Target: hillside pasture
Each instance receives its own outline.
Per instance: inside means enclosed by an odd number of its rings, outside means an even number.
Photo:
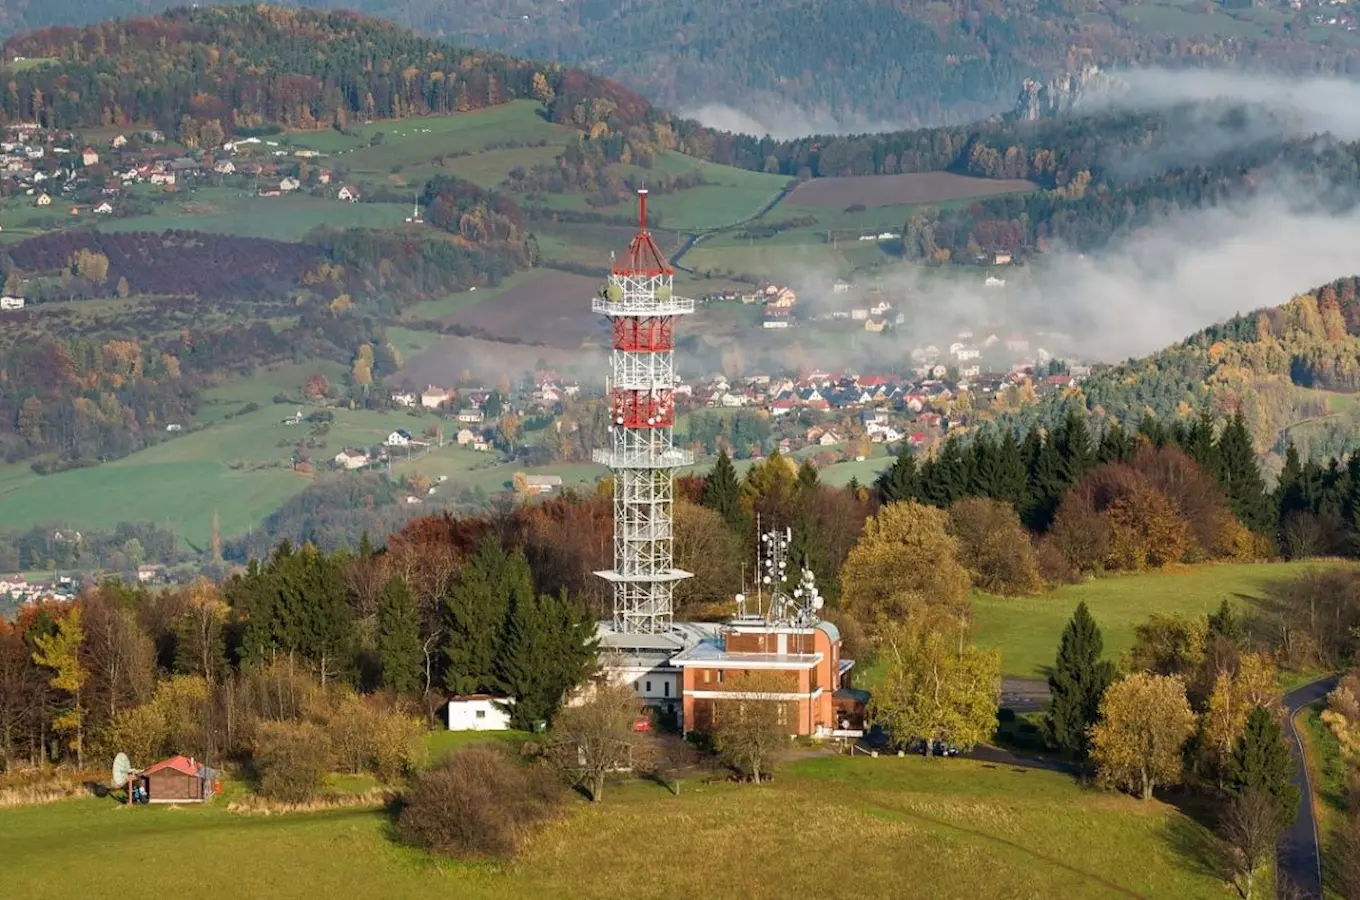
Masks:
[[[590,312],[590,300],[599,290],[600,279],[558,271],[546,271],[543,276],[503,291],[493,298],[457,310],[443,319],[445,324],[476,328],[496,337],[540,344],[561,349],[576,349],[589,337],[604,337],[604,320]]]
[[[1131,575],[1105,577],[1062,587],[1037,597],[1009,598],[978,594],[972,600],[976,622],[975,639],[979,645],[1001,651],[1003,673],[1025,677],[1043,676],[1054,661],[1061,634],[1078,603],[1085,602],[1102,631],[1106,658],[1116,659],[1134,645],[1134,629],[1154,613],[1198,616],[1215,610],[1224,599],[1243,614],[1256,608],[1272,585],[1294,577],[1321,563],[1296,562],[1248,564],[1212,564]]]
[[[926,895],[934,899],[1056,897],[1111,898],[1139,897],[1219,898],[1225,887],[1192,852],[1208,835],[1172,806],[1086,790],[1067,776],[967,761],[884,758],[819,758],[786,765],[765,788],[688,782],[678,797],[653,784],[633,780],[611,790],[597,806],[573,797],[564,815],[533,837],[512,866],[437,859],[391,844],[389,818],[375,809],[260,817],[231,814],[220,803],[198,808],[120,807],[111,801],[87,799],[9,810],[0,819],[0,838],[7,850],[6,884],[14,895],[39,900],[75,896],[99,900],[127,895],[127,879],[109,875],[134,864],[138,891],[151,896],[217,898],[327,898],[370,895],[400,900],[452,896],[465,900],[499,900],[551,896],[571,900],[658,899],[675,894],[675,878],[655,872],[657,847],[672,847],[682,859],[697,860],[722,877],[688,879],[684,892],[698,899]],[[186,841],[210,850],[184,853]]]
[[[393,228],[401,225],[410,213],[409,206],[395,203],[348,203],[331,198],[294,194],[277,197],[258,197],[236,188],[209,187],[175,193],[156,205],[152,214],[122,218],[96,218],[95,222],[102,231],[162,231],[178,229],[283,240],[298,241],[315,228]]]
[[[859,205],[869,208],[882,206],[935,204],[963,199],[974,199],[1003,194],[1024,192],[1036,189],[1037,185],[1024,180],[990,179],[965,176],[947,172],[929,172],[886,175],[856,176],[810,179],[793,190],[787,199],[789,205],[837,208]]]
[[[540,361],[562,372],[574,365],[593,366],[601,373],[606,364],[604,356],[586,358],[578,348],[566,349],[543,345],[504,342],[461,336],[441,335],[429,331],[429,340],[421,343],[423,348],[408,357],[402,370],[387,380],[393,385],[408,384],[418,389],[430,384],[449,384],[455,382],[465,369],[476,377],[493,385],[503,376],[516,376],[534,369]]]

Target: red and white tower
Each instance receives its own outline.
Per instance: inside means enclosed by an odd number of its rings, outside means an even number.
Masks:
[[[623,258],[617,261],[591,309],[608,317],[612,328],[611,377],[607,388],[611,407],[611,447],[594,451],[594,460],[612,469],[614,488],[614,569],[596,573],[614,586],[613,629],[621,633],[657,633],[670,631],[673,612],[672,595],[675,582],[691,575],[674,567],[672,522],[674,468],[693,463],[692,453],[674,447],[674,328],[676,317],[694,312],[694,301],[673,296],[673,270],[646,228],[646,190],[639,190],[640,228]]]

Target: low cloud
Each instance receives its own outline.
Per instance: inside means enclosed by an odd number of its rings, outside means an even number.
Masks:
[[[914,123],[880,121],[852,112],[836,112],[824,106],[803,106],[770,94],[758,94],[744,100],[741,108],[724,103],[710,102],[681,108],[678,112],[680,116],[693,119],[710,128],[758,137],[769,136],[777,140],[789,140],[815,135],[872,133],[892,131],[915,127]]]

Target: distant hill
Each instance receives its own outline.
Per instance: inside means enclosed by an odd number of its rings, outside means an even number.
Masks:
[[[566,0],[465,0],[455,3],[420,0],[304,0],[283,5],[352,9],[460,43],[583,68],[617,80],[670,110],[705,112],[711,124],[725,128],[769,128],[784,134],[838,129],[861,130],[966,122],[1008,109],[1023,78],[1048,79],[1086,64],[1241,65],[1297,72],[1349,72],[1360,58],[1360,40],[1342,27],[1319,27],[1281,1],[1233,11],[1218,3],[1190,5],[1170,0],[1111,4],[1088,0],[974,0],[959,4],[928,3],[923,0],[848,0],[832,4],[808,0],[748,0],[736,4],[714,0]],[[0,34],[53,25],[79,25],[118,16],[151,14],[176,4],[165,0],[7,1],[0,5]]]
[[[1098,421],[1116,422],[1133,429],[1149,414],[1165,421],[1195,415],[1206,406],[1221,417],[1240,408],[1258,448],[1278,457],[1291,440],[1305,457],[1320,458],[1341,455],[1360,449],[1360,299],[1360,277],[1350,276],[1295,297],[1281,306],[1256,311],[1207,328],[1155,354],[1101,370],[1065,395],[1051,395],[1033,407],[1002,418],[1000,424],[1025,428],[1036,421],[1050,428],[1058,423],[1071,403],[1081,403]]]

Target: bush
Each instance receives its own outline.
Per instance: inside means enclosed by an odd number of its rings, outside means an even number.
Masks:
[[[514,854],[524,838],[537,826],[550,817],[561,804],[562,790],[554,776],[542,766],[521,766],[501,747],[474,746],[452,754],[438,767],[420,776],[406,798],[398,823],[398,834],[404,842],[431,852],[455,856],[508,858]]]
[[[255,768],[259,776],[260,793],[267,797],[289,803],[301,803],[311,799],[320,792],[330,765],[330,749],[326,733],[318,726],[310,723],[288,722],[263,722],[258,727],[255,739],[253,758]]]

